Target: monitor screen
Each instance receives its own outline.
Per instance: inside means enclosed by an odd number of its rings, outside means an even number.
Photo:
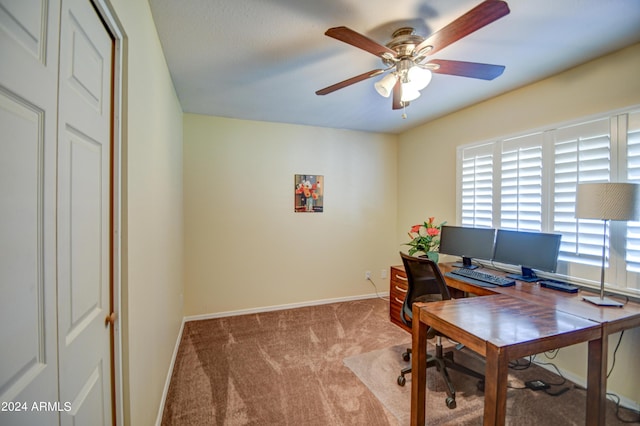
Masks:
[[[526,281],[535,281],[536,279],[533,269],[552,273],[556,271],[557,261],[561,240],[561,235],[545,233],[516,231],[499,229],[496,235],[495,248],[493,260],[497,262],[514,265],[521,266],[522,270],[522,275],[510,275],[514,278]]]
[[[472,258],[489,260],[492,258],[493,252],[495,233],[495,229],[487,228],[459,227],[455,226],[442,226],[440,240],[440,253],[463,257],[463,264],[453,264],[458,267],[474,268],[475,266],[470,263]]]

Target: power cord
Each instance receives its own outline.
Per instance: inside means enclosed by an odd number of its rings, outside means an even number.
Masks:
[[[625,407],[623,408],[627,411],[638,418],[631,420],[623,419],[620,415],[621,401],[620,397],[616,394],[612,393],[607,393],[607,398],[615,403],[615,411],[617,419],[624,423],[640,423],[640,411]],[[611,374],[615,366],[616,360],[616,355],[621,343],[623,335],[625,330],[621,330],[618,341],[613,352],[612,359],[612,364],[607,374],[607,379]]]
[[[383,300],[389,302],[390,299],[382,296],[378,293],[378,290],[376,285],[374,281],[369,277],[366,279],[373,285],[376,295],[378,298]]]
[[[612,364],[608,373],[606,377],[609,378],[609,377],[613,370],[615,365],[616,359],[616,355],[622,340],[623,335],[625,330],[622,330],[619,337],[618,341],[613,352],[612,360]]]
[[[628,411],[632,415],[638,418],[629,420],[621,418],[620,408],[621,408],[620,402],[620,398],[618,395],[611,393],[607,393],[607,398],[614,402],[615,406],[615,410],[616,418],[623,423],[640,423],[640,411],[624,407],[624,410]]]
[[[535,361],[536,366],[537,365],[546,366],[551,366],[556,372],[556,374],[563,380],[559,383],[550,383],[551,386],[560,386],[566,383],[567,379],[564,377],[559,369],[556,365],[552,363],[548,363],[539,361]]]
[[[558,383],[548,383],[541,380],[532,380],[525,382],[525,387],[517,387],[509,385],[509,388],[514,389],[530,389],[534,391],[538,391],[543,390],[547,395],[556,397],[561,395],[570,390],[570,387],[564,387],[558,390],[549,390],[553,386],[561,386],[565,384],[567,380],[561,373],[557,366],[551,363],[545,363],[535,360],[536,355],[531,355],[523,362],[524,358],[509,362],[509,368],[513,370],[525,370],[531,367],[532,364],[541,365],[549,365],[553,367],[557,373],[563,380]]]
[[[616,418],[623,423],[640,423],[640,411],[625,407],[621,407],[620,404],[621,400],[619,396],[613,393],[607,393],[606,395],[608,399],[614,402]],[[613,357],[612,365],[608,372],[607,377],[611,374],[615,365],[615,360],[616,354],[620,346],[624,332],[624,329],[620,334],[618,341],[613,352]],[[555,364],[535,361],[535,364],[542,365],[550,365],[562,379],[562,382],[556,385],[562,385],[567,381]],[[552,396],[558,396],[570,389],[571,388],[565,387],[556,392],[551,392],[547,389],[544,389],[546,393]],[[638,418],[630,420],[622,418],[620,412],[621,408]],[[560,350],[558,349],[544,353],[548,359],[555,359]],[[574,384],[572,388],[580,390],[587,391],[584,387]]]
[[[531,366],[532,360],[535,356],[529,356],[527,360],[523,363],[520,362],[524,359],[517,359],[508,363],[508,368],[518,371],[527,369]],[[508,384],[507,388],[518,390],[528,389],[527,385],[518,387]]]
[[[615,413],[616,417],[620,422],[629,424],[634,423],[640,423],[640,411],[630,408],[621,406],[621,400],[618,395],[613,393],[607,392],[606,395],[607,399],[608,399],[615,404]],[[631,415],[637,417],[636,419],[625,419],[621,417],[621,408],[628,412]],[[581,386],[575,385],[574,386],[575,389],[580,390],[586,392],[587,389]]]
[[[535,355],[528,357],[528,361],[521,363],[521,359],[518,359],[514,361],[510,361],[508,365],[508,367],[512,369],[513,370],[523,370],[528,369],[531,365],[532,362],[535,357]]]
[[[568,381],[563,375],[558,367],[553,363],[535,361],[536,355],[531,355],[525,362],[521,362],[525,359],[518,359],[509,363],[509,368],[515,370],[523,370],[527,369],[533,364],[552,367],[556,374],[563,379],[558,383],[546,383],[540,380],[534,380],[526,382],[526,386],[520,387],[508,386],[513,389],[521,389],[544,390],[545,393],[551,396],[559,396],[568,391],[570,387],[564,387],[556,391],[552,391],[548,388],[552,386],[562,386]],[[638,420],[629,421],[621,419],[619,415],[620,406],[620,398],[615,394],[609,393],[606,395],[616,403],[616,414],[617,418],[626,423],[635,423],[640,422],[640,412],[626,408],[625,409],[639,416]],[[624,334],[624,330],[622,330],[612,356],[612,363],[607,375],[608,379],[615,366],[617,352],[621,344],[622,338]],[[544,353],[547,359],[556,359],[561,350],[555,349]],[[575,385],[573,386],[576,388],[585,389]]]
[[[549,359],[555,359],[559,353],[560,351],[560,349],[554,349],[544,353],[546,358]]]

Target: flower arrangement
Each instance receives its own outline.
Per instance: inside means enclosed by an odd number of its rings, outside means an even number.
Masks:
[[[411,247],[408,251],[409,256],[421,251],[428,256],[430,252],[438,252],[440,243],[439,235],[441,227],[447,223],[445,221],[438,225],[434,223],[435,218],[431,217],[422,224],[414,225],[408,233],[409,237],[413,240],[405,244]]]

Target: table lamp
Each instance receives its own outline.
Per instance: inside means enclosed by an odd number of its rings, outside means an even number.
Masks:
[[[586,183],[577,185],[575,217],[579,219],[595,219],[604,221],[600,291],[600,296],[585,296],[583,299],[596,305],[603,306],[623,306],[620,302],[604,297],[607,224],[610,220],[621,221],[638,220],[640,203],[640,185],[629,183]]]

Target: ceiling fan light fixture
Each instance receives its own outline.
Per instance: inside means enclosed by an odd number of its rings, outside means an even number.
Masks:
[[[419,66],[414,66],[408,70],[407,75],[410,84],[417,90],[421,90],[425,88],[430,82],[432,77],[432,73],[429,69],[422,68]]]
[[[432,60],[425,64],[422,63],[427,57],[510,13],[510,10],[505,0],[485,0],[465,14],[427,37],[415,34],[413,27],[402,27],[393,32],[391,40],[384,46],[366,36],[344,26],[329,28],[324,34],[328,36],[372,54],[380,58],[386,67],[361,74],[317,91],[316,95],[324,95],[373,77],[389,72],[373,85],[381,96],[389,98],[393,93],[392,109],[396,110],[407,106],[409,102],[420,97],[420,91],[431,82],[432,72],[486,80],[492,80],[503,73],[505,66],[470,62],[447,60]],[[406,118],[405,112],[402,118]]]
[[[414,87],[413,87],[411,83],[403,83],[402,86],[402,90],[401,101],[404,102],[408,102],[412,101],[416,99],[420,96],[420,92]]]
[[[377,92],[382,96],[388,98],[391,94],[396,83],[398,77],[393,73],[389,73],[373,85]]]

